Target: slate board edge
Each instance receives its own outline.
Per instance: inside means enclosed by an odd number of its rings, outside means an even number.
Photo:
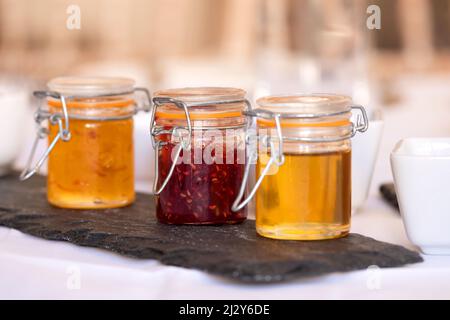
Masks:
[[[271,283],[319,276],[339,272],[364,269],[371,265],[381,263],[380,267],[398,267],[423,261],[418,253],[400,246],[378,241],[364,236],[353,234],[343,241],[339,240],[331,247],[339,249],[323,255],[324,250],[320,249],[319,263],[310,257],[304,260],[293,257],[293,261],[285,260],[295,267],[293,272],[275,266],[276,271],[270,269],[274,260],[257,259],[260,268],[254,271],[252,259],[243,259],[247,262],[239,266],[240,274],[235,275],[230,271],[237,270],[234,263],[240,260],[229,259],[233,264],[219,265],[225,260],[220,256],[218,265],[198,263],[190,253],[201,254],[222,253],[220,252],[200,250],[196,247],[182,246],[181,251],[168,249],[159,245],[161,238],[142,236],[122,232],[122,224],[119,229],[102,228],[104,220],[98,221],[98,210],[87,214],[85,218],[95,223],[83,226],[84,219],[61,219],[62,215],[46,202],[44,177],[36,177],[24,183],[18,182],[17,174],[0,179],[0,225],[13,228],[27,234],[48,240],[69,242],[79,246],[99,248],[135,259],[156,259],[167,265],[199,270],[225,279],[251,283]],[[158,231],[162,225],[157,224],[154,214],[154,204],[147,194],[137,194],[135,209],[129,207],[117,210],[112,210],[112,214],[118,213],[118,219],[123,223],[140,223],[138,227]],[[276,240],[270,240],[257,236],[254,230],[254,221],[249,220],[242,225],[229,229],[229,226],[218,227],[220,234],[208,231],[203,233],[218,236],[228,234],[233,240],[235,235],[244,234],[244,239],[268,244],[274,244]],[[329,265],[333,258],[351,257],[353,255],[358,258],[353,265],[343,258],[338,264],[339,268],[332,262],[333,267],[331,271]],[[145,213],[145,224],[141,223],[142,219],[128,220],[128,214],[136,212]],[[145,251],[136,250],[132,242],[140,239],[150,240],[142,247]],[[279,275],[275,272],[282,272],[283,277],[278,279],[260,279],[261,274]],[[177,227],[167,228],[177,237],[185,233]],[[339,244],[354,246],[350,255]],[[61,220],[69,222],[69,228],[60,228]],[[208,227],[200,227],[194,233],[204,229],[209,231]],[[318,265],[320,270],[329,268],[323,272],[313,268]],[[302,270],[296,270],[297,266],[307,267]],[[370,259],[378,261],[378,263],[370,263]],[[163,239],[167,231],[163,231]],[[327,245],[320,245],[321,249]],[[281,246],[281,248],[293,246]],[[263,268],[268,264],[269,268]]]
[[[164,254],[160,255],[155,253],[154,257],[141,258],[126,251],[116,249],[107,244],[101,244],[97,243],[95,247],[87,241],[87,237],[74,237],[67,235],[64,237],[59,237],[51,236],[51,230],[48,234],[43,234],[40,232],[33,232],[33,229],[22,229],[14,223],[4,223],[0,220],[0,226],[4,226],[41,239],[52,241],[59,241],[71,243],[83,247],[95,248],[100,249],[133,259],[139,260],[154,259],[165,265],[200,271],[207,273],[207,274],[239,283],[256,284],[273,284],[285,282],[292,280],[298,280],[321,277],[321,276],[333,274],[327,271],[317,272],[311,275],[305,274],[299,275],[295,273],[287,275],[275,281],[272,279],[268,280],[263,278],[233,276],[233,274],[224,275],[222,272],[214,272],[210,270],[203,270],[198,268],[170,263],[170,261],[163,261]],[[363,236],[365,237],[405,252],[409,252],[411,261],[405,264],[401,264],[382,266],[378,266],[381,268],[391,268],[405,266],[416,263],[420,263],[423,262],[423,258],[416,252],[405,248],[401,246],[379,241],[370,237]],[[335,273],[343,273],[351,271],[358,271],[358,270],[346,268],[342,268],[341,270],[335,270]],[[11,211],[4,208],[0,208],[0,213],[11,213]],[[360,270],[364,270],[372,265],[367,265],[366,267],[359,269]],[[89,231],[84,234],[89,236]]]

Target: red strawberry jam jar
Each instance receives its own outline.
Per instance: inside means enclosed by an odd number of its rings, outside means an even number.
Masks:
[[[232,210],[233,203],[238,195],[243,178],[245,166],[245,138],[247,119],[243,112],[251,108],[244,90],[233,88],[200,87],[164,90],[154,93],[151,126],[152,145],[155,150],[155,176],[153,192],[156,196],[156,210],[157,218],[161,223],[183,225],[183,224],[206,225],[236,224],[244,221],[248,215],[245,208],[236,212]]]

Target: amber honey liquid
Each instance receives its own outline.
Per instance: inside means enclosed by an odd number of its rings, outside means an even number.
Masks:
[[[295,240],[318,240],[338,238],[347,235],[350,229],[351,209],[351,151],[317,154],[286,154],[284,164],[278,168],[278,173],[275,167],[271,175],[265,177],[256,195],[256,222],[257,232],[263,236],[276,239]],[[260,175],[265,166],[264,156],[260,156],[257,165],[257,174]]]
[[[67,142],[59,141],[49,156],[48,167],[48,199],[50,203],[58,207],[82,209],[109,208],[125,206],[133,202],[135,197],[134,186],[133,141],[133,119],[113,121],[89,121],[70,119],[71,140]],[[49,143],[58,132],[58,126],[50,125]]]

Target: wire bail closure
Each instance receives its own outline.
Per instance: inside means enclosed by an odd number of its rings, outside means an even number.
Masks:
[[[66,96],[60,93],[52,91],[36,91],[32,94],[41,101],[46,98],[52,98],[60,100],[62,108],[62,114],[58,113],[52,113],[42,108],[42,102],[40,102],[38,109],[35,113],[35,121],[38,125],[37,132],[30,154],[25,167],[19,177],[20,181],[26,181],[39,171],[56,145],[59,141],[66,142],[70,141],[71,137],[70,126],[70,118],[88,120],[100,120],[94,117],[82,117],[69,115],[67,105],[67,101],[79,98],[97,98],[131,94],[137,92],[143,92],[147,99],[148,103],[141,106],[135,106],[133,115],[141,111],[148,112],[151,108],[151,96],[149,90],[145,88],[137,87],[133,91],[113,94],[89,96]],[[50,125],[58,125],[58,133],[50,143],[48,147],[38,160],[34,166],[32,163],[40,140],[47,138],[49,131],[47,127],[41,124],[48,119]],[[125,117],[104,117],[103,120],[118,120],[131,117],[127,116]]]
[[[251,103],[247,99],[212,101],[201,103],[196,103],[188,104],[180,100],[168,97],[153,97],[153,107],[151,111],[150,133],[151,137],[152,145],[155,151],[154,167],[155,175],[151,194],[156,195],[160,195],[170,180],[180,157],[182,151],[189,151],[192,145],[193,133],[194,128],[190,116],[189,108],[194,107],[201,107],[211,105],[219,105],[237,103],[245,103],[247,111],[252,111]],[[158,136],[169,134],[180,140],[180,141],[175,150],[175,155],[168,174],[158,189],[159,177],[159,150],[168,143],[157,139]],[[157,108],[165,104],[172,104],[184,111],[186,122],[186,126],[176,126],[168,130],[162,128],[158,128],[156,124],[156,114]],[[181,133],[182,130],[187,131],[187,137]]]
[[[283,141],[293,141],[307,143],[316,143],[337,142],[353,138],[358,132],[363,133],[367,131],[369,127],[369,121],[368,116],[364,107],[360,105],[353,105],[350,110],[357,110],[359,113],[356,118],[356,123],[352,122],[351,132],[347,135],[335,138],[326,137],[318,138],[292,137],[283,136],[280,119],[282,118],[295,119],[310,119],[341,115],[349,111],[346,111],[321,115],[289,115],[277,114],[270,111],[262,109],[246,112],[247,116],[253,118],[261,117],[265,119],[272,119],[275,121],[276,133],[276,139],[278,142],[278,152],[272,152],[275,148],[274,139],[267,135],[260,137],[262,144],[271,149],[271,155],[269,160],[246,198],[242,200],[247,186],[248,178],[251,164],[257,160],[257,151],[256,149],[249,152],[244,173],[243,179],[239,193],[232,206],[232,211],[235,212],[239,211],[247,205],[252,200],[265,177],[273,164],[279,167],[284,164],[285,160],[283,149]],[[250,137],[246,136],[247,147],[249,145]]]

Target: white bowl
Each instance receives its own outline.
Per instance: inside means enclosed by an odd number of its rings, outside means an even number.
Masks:
[[[22,144],[22,140],[24,136],[24,130],[25,120],[28,104],[28,95],[26,91],[17,87],[0,85],[0,176],[7,174],[10,171],[15,160],[21,150]]]
[[[376,116],[372,116],[369,125],[369,129],[364,133],[359,133],[352,139],[352,211],[355,212],[363,206],[367,198],[369,193],[374,170],[384,127],[384,120],[378,120]]]
[[[407,234],[410,241],[420,248],[423,253],[433,255],[450,255],[450,138],[411,138],[400,141],[396,146],[391,155],[391,162],[400,209]]]

